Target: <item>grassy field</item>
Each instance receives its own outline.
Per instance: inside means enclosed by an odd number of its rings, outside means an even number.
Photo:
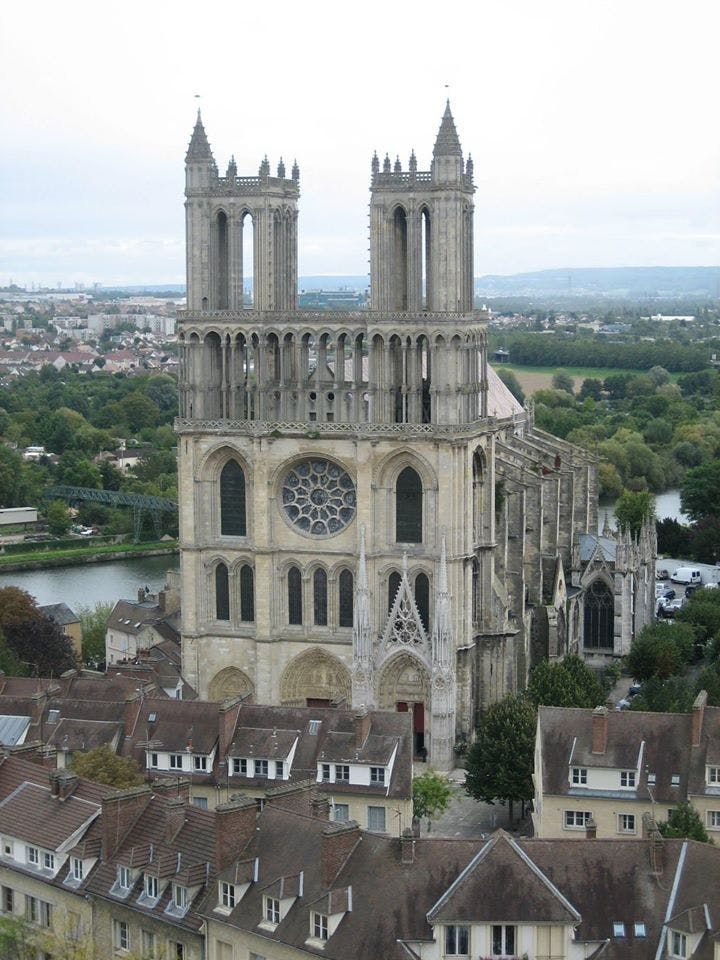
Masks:
[[[38,567],[49,566],[55,566],[103,557],[107,555],[128,554],[140,555],[147,552],[152,552],[160,550],[171,552],[177,549],[177,541],[160,541],[154,542],[91,545],[85,543],[75,548],[67,548],[59,550],[48,550],[0,555],[0,568],[23,564],[31,564]]]
[[[504,369],[510,370],[515,373],[525,394],[532,394],[539,390],[552,388],[552,377],[559,372],[569,375],[575,382],[575,392],[579,390],[584,379],[598,379],[602,380],[609,376],[620,374],[634,373],[638,374],[647,373],[646,369],[633,371],[619,368],[585,367],[554,367],[528,366],[509,363],[492,364],[495,370]],[[671,375],[671,379],[675,379],[677,375]]]

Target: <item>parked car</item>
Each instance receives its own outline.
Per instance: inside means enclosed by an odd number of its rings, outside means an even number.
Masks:
[[[665,580],[669,579],[669,571],[664,568],[659,568],[656,572],[656,579],[661,580]]]
[[[632,698],[641,692],[642,684],[641,682],[633,682],[630,686],[628,692],[628,698]]]
[[[684,597],[683,598],[671,600],[661,606],[659,615],[666,618],[673,618],[678,610],[680,610],[683,606],[685,601]]]
[[[627,699],[623,698],[617,702],[615,709],[619,711],[628,709],[630,707],[630,703]]]
[[[701,588],[702,585],[698,584],[689,584],[685,589],[684,594],[686,598],[691,597],[697,590]]]

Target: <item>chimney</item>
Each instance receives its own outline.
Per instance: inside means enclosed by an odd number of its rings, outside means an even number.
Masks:
[[[238,799],[220,804],[215,808],[215,846],[216,870],[219,872],[225,869],[237,859],[255,834],[258,805],[253,797],[242,797]]]
[[[168,777],[152,781],[151,786],[153,793],[164,798],[180,799],[187,805],[190,801],[190,790],[191,784],[189,779],[175,778]]]
[[[411,828],[406,828],[402,833],[400,840],[401,854],[401,862],[404,864],[411,864],[414,862],[415,848],[415,839]]]
[[[708,694],[703,690],[698,693],[693,705],[692,720],[692,746],[696,747],[700,746],[704,715],[704,711],[707,704]]]
[[[151,791],[146,785],[112,793],[102,798],[102,858],[106,861],[114,854],[131,828],[146,808],[151,798]]]
[[[185,823],[186,813],[186,805],[184,797],[180,796],[169,797],[165,801],[165,842],[170,845]]]
[[[218,705],[218,760],[222,761],[226,759],[227,751],[232,741],[238,719],[242,697],[233,697],[231,698],[226,698]]]
[[[328,797],[324,796],[319,796],[312,799],[311,804],[313,819],[320,819],[328,822],[330,818],[330,801]]]
[[[592,754],[605,754],[607,746],[607,736],[608,714],[607,708],[603,706],[598,706],[593,710],[592,719]]]
[[[138,604],[143,604],[146,598],[145,588],[141,586],[138,590]]]
[[[370,730],[371,722],[370,714],[366,709],[355,713],[354,717],[355,739],[355,748],[362,748],[366,741]]]
[[[68,770],[64,769],[56,769],[50,771],[50,784],[51,796],[63,801],[72,795],[79,783],[79,777]]]
[[[591,840],[596,839],[597,835],[597,825],[594,819],[591,817],[586,823],[586,839]]]
[[[30,713],[31,715],[31,721],[34,725],[40,723],[42,716],[48,700],[48,691],[45,689],[41,689],[30,697],[31,703]]]
[[[358,824],[353,821],[331,823],[323,830],[321,840],[321,881],[324,886],[329,886],[333,883],[355,846],[360,841],[360,830]]]

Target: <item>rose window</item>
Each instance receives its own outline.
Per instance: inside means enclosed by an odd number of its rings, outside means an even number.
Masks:
[[[282,506],[285,514],[293,526],[303,533],[312,536],[326,537],[338,533],[348,525],[354,517],[356,508],[356,494],[352,479],[339,465],[325,459],[308,459],[294,466],[285,477],[282,488]]]

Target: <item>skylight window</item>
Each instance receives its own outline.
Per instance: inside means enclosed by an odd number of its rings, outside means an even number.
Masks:
[[[655,785],[656,781],[656,774],[654,773],[648,773],[647,780],[648,784],[651,785]]]
[[[646,924],[643,922],[635,922],[633,926],[634,928],[634,936],[637,938],[643,938],[647,936],[646,929]]]
[[[57,721],[60,714],[60,709],[51,709],[48,714],[47,723],[50,724],[55,724]]]
[[[148,719],[149,722],[155,722],[157,717],[157,713],[153,712],[149,714]]]
[[[680,785],[680,778],[679,774],[673,774],[671,778],[671,785],[676,786]]]
[[[613,936],[617,938],[624,937],[625,935],[625,926],[623,922],[613,922]]]
[[[309,720],[308,731],[309,735],[317,735],[319,731],[322,721],[318,720]]]

